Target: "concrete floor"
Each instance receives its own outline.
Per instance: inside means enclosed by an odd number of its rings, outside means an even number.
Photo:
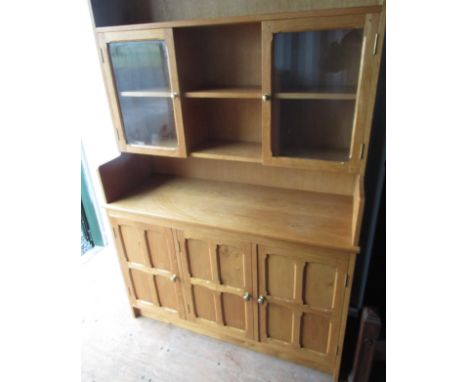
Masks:
[[[193,382],[228,381],[289,381],[328,382],[332,380],[331,376],[297,365],[169,325],[142,317],[135,320],[131,314],[124,286],[112,244],[98,253],[88,254],[82,257],[81,273],[82,321],[82,382],[122,382],[139,381],[143,382],[188,381]]]

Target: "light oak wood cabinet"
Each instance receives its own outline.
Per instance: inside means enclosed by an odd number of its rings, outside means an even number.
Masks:
[[[234,8],[221,7],[221,2],[202,0],[198,9],[185,0],[145,0],[131,4],[127,1],[91,0],[97,44],[121,156],[99,167],[104,196],[133,313],[159,320],[330,373],[338,381],[351,287],[359,240],[364,198],[363,184],[385,27],[385,6],[378,0],[367,2],[364,8],[358,0],[339,2],[341,8],[329,9],[331,3],[318,0],[295,2],[250,0],[237,2]],[[195,15],[206,12],[204,17],[188,20],[187,8]]]

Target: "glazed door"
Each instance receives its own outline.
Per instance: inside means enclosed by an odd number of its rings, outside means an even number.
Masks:
[[[332,372],[337,350],[346,278],[347,260],[345,256],[341,256],[330,253],[324,253],[293,246],[283,248],[262,246],[258,247],[258,268],[260,341],[281,351],[286,351],[307,362],[315,362],[319,365],[325,365],[325,371]]]
[[[230,238],[223,234],[218,236],[211,231],[206,233],[200,230],[186,230],[178,232],[181,255],[181,267],[183,274],[184,295],[187,303],[187,318],[208,329],[239,338],[253,338],[253,295],[251,266],[252,256],[251,244],[234,238]]]
[[[175,253],[175,248],[171,229],[119,219],[111,219],[113,229],[117,244],[122,269],[129,290],[130,300],[133,306],[137,308],[150,309],[156,313],[168,316],[185,318],[180,278]]]
[[[276,21],[262,23],[263,42],[263,67],[264,71],[262,84],[263,100],[263,161],[267,164],[316,169],[334,169],[351,170],[357,168],[363,147],[365,125],[369,123],[367,112],[369,103],[366,98],[369,88],[370,60],[377,26],[376,17],[362,14],[338,17],[318,17],[309,19]]]
[[[181,108],[173,42],[172,29],[154,29],[140,31],[118,32],[108,32],[99,34],[101,48],[103,56],[104,72],[113,114],[114,123],[116,127],[120,150],[135,153],[186,157],[184,133],[182,125]]]

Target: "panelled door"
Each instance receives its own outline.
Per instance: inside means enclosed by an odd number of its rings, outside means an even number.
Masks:
[[[347,257],[309,250],[294,246],[281,248],[260,245],[258,249],[258,269],[260,342],[267,344],[280,350],[292,353],[295,357],[311,362],[317,362],[332,371],[337,350],[346,278],[347,264]]]
[[[151,309],[156,313],[174,317],[185,318],[185,314],[179,276],[174,243],[171,229],[120,219],[111,219],[123,273],[128,286],[131,303],[135,307]]]
[[[118,143],[121,150],[135,153],[186,157],[186,150],[181,110],[181,105],[174,47],[172,29],[152,29],[148,30],[98,33],[103,61],[103,68],[115,126],[117,130]]]
[[[254,303],[252,281],[252,253],[251,244],[228,236],[224,234],[214,235],[212,231],[205,233],[201,230],[186,230],[177,232],[181,254],[180,259],[184,289],[184,294],[187,305],[187,318],[210,330],[217,331],[237,338],[253,338],[254,334],[253,325],[253,309]]]

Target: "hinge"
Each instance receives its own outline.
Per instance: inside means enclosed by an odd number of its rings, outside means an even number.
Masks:
[[[339,352],[339,346],[337,346],[336,349],[336,356],[338,356]]]
[[[104,63],[104,56],[102,48],[99,48],[101,63]]]
[[[187,308],[189,315],[191,312],[190,305],[188,304],[187,303]]]
[[[377,32],[375,35],[373,50],[373,55],[376,55],[377,51],[378,44],[379,40],[379,35]]]
[[[178,252],[181,253],[181,248],[179,240],[177,240],[177,244]]]
[[[360,152],[359,157],[361,160],[364,159],[364,152],[365,144],[361,144],[360,148]]]
[[[346,289],[348,286],[349,280],[349,276],[347,273],[345,276],[344,285]]]
[[[114,238],[117,239],[117,237],[116,232],[114,227],[112,227],[113,235],[114,233]]]
[[[116,128],[115,128],[117,136],[117,140],[120,141],[120,137],[119,130]]]

